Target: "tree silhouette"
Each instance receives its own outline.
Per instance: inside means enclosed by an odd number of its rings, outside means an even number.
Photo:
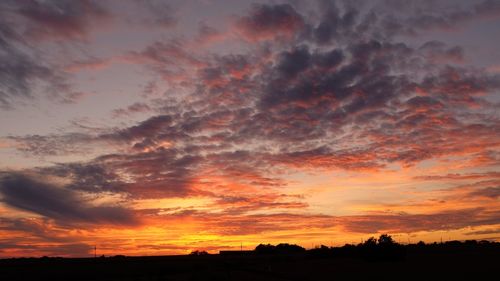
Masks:
[[[395,244],[395,243],[391,236],[387,234],[381,234],[378,240],[378,244],[381,245],[390,245]]]
[[[366,246],[375,246],[377,243],[377,239],[373,237],[368,238],[366,241],[365,241],[363,245]]]
[[[275,246],[270,244],[260,244],[255,248],[255,252],[259,254],[293,254],[298,253],[305,252],[305,249],[302,247],[294,244],[282,243]]]

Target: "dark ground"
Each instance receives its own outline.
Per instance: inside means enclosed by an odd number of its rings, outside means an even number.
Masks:
[[[8,259],[0,260],[0,280],[145,280],[314,280],[483,280],[499,280],[500,264],[500,249],[497,245],[489,247],[465,247],[453,248],[407,247],[405,258],[397,261],[371,261],[358,257],[312,255],[308,252],[289,255],[266,255],[248,254],[244,256],[226,256],[214,255],[192,256],[134,257],[95,258],[68,259],[58,258]]]

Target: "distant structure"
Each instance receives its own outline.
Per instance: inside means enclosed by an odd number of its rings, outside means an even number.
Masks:
[[[233,250],[221,250],[220,252],[219,250],[219,255],[224,256],[246,256],[251,255],[255,253],[253,250],[241,250],[237,251]]]
[[[96,259],[97,255],[96,250],[97,248],[95,244],[94,249],[94,256]]]
[[[250,255],[255,253],[255,251],[251,250],[245,250],[244,252],[242,243],[241,241],[240,245],[240,249],[239,251],[235,250],[223,250],[219,251],[219,255],[228,256],[243,256]]]

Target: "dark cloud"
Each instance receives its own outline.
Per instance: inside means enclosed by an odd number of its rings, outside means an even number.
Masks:
[[[91,1],[27,1],[3,1],[0,5],[0,67],[0,106],[4,109],[10,109],[21,103],[33,98],[35,91],[41,92],[54,101],[65,104],[74,103],[87,94],[75,90],[70,83],[68,74],[55,65],[40,52],[36,46],[36,40],[45,38],[54,39],[58,38],[71,39],[84,37],[89,23],[96,16],[104,16],[105,12]]]
[[[192,187],[198,176],[196,172],[202,159],[201,156],[184,155],[173,149],[158,148],[160,149],[147,152],[143,152],[132,154],[124,154],[106,155],[94,160],[98,163],[102,163],[107,171],[121,171],[122,174],[126,174],[128,178],[126,183],[122,181],[115,182],[114,185],[106,185],[109,187],[117,186],[118,190],[131,194],[134,198],[153,198],[176,197],[183,197],[198,193]]]
[[[302,71],[308,68],[310,63],[311,57],[308,49],[304,46],[305,47],[300,47],[290,52],[285,52],[281,54],[281,58],[278,64],[277,69],[284,77],[286,79],[294,78]]]
[[[361,150],[357,149],[349,150],[336,150],[323,146],[318,148],[307,150],[282,153],[270,156],[270,161],[281,165],[285,165],[298,168],[309,168],[313,169],[328,168],[337,168],[349,170],[365,170],[382,168],[384,166],[378,162],[375,155],[368,150]]]
[[[435,60],[439,60],[455,62],[462,62],[464,58],[464,52],[462,48],[458,46],[452,47],[447,47],[447,45],[441,42],[437,41],[429,41],[422,45],[419,49],[428,59]]]
[[[418,36],[426,31],[439,30],[456,30],[461,28],[468,23],[488,18],[495,18],[500,16],[500,6],[496,0],[486,0],[484,1],[468,1],[460,3],[452,1],[406,1],[406,3],[398,1],[383,1],[373,7],[369,13],[370,17],[369,24],[365,24],[362,30],[380,38],[391,38],[397,35]]]
[[[203,59],[195,57],[175,42],[166,43],[158,42],[140,52],[135,53],[135,58],[147,59],[158,65],[159,73],[174,62],[200,67],[196,73],[197,89],[191,103],[185,103],[172,110],[173,114],[155,116],[137,125],[99,136],[95,138],[130,143],[137,150],[153,149],[165,141],[181,145],[185,142],[193,143],[189,149],[198,151],[201,146],[197,141],[218,140],[227,143],[239,143],[254,139],[265,139],[301,152],[300,142],[315,141],[315,147],[330,146],[324,140],[327,135],[335,134],[353,122],[367,129],[365,137],[373,138],[372,134],[403,138],[408,136],[399,134],[404,127],[420,125],[414,131],[424,128],[431,119],[428,114],[412,114],[412,112],[426,110],[434,115],[433,120],[446,118],[451,121],[453,114],[444,107],[451,102],[466,104],[482,102],[475,94],[497,88],[494,82],[495,78],[478,74],[474,75],[461,68],[448,67],[421,80],[417,72],[422,65],[439,66],[432,60],[439,56],[460,58],[461,50],[447,47],[440,42],[431,41],[416,49],[405,44],[392,42],[384,39],[374,40],[361,37],[357,40],[353,39],[341,48],[329,48],[314,49],[305,44],[310,38],[305,37],[288,49],[275,52],[275,59],[272,64],[266,63],[257,68],[258,62],[253,55],[234,55]],[[435,156],[433,152],[422,151],[412,157],[414,151],[400,149],[396,156],[385,153],[377,153],[381,161],[401,161],[409,163]],[[357,17],[369,17],[365,14],[356,16],[352,7],[339,7],[329,4],[328,8],[322,9],[328,13],[344,14],[346,26],[355,25]],[[290,11],[291,6],[278,6],[255,7],[248,19],[275,13],[281,15],[283,10]],[[406,99],[407,111],[395,113],[397,109]],[[416,91],[435,92],[432,96],[417,95]],[[343,35],[353,33],[349,28],[344,27]],[[461,95],[449,95],[445,93],[461,91]],[[376,121],[384,121],[383,126],[376,127]],[[129,110],[146,108],[138,105]],[[401,120],[397,125],[393,124],[394,120]],[[334,40],[344,40],[335,36]],[[439,114],[438,109],[446,109]],[[258,107],[252,108],[255,103]]]
[[[0,191],[2,198],[2,202],[12,207],[37,214],[45,217],[54,219],[59,222],[65,224],[77,224],[81,223],[96,224],[103,224],[132,225],[137,223],[132,213],[128,210],[122,207],[116,206],[93,206],[86,202],[77,193],[62,187],[19,173],[4,173],[1,178]]]
[[[2,19],[0,23],[0,105],[3,109],[12,107],[12,99],[19,97],[31,97],[32,92],[31,90],[33,83],[40,80],[45,81],[50,80],[53,75],[51,69],[42,64],[28,54],[20,50],[17,41],[22,40],[19,36],[12,28],[10,24],[3,22],[6,19]]]
[[[445,29],[451,29],[456,28],[459,24],[473,20],[488,17],[500,17],[500,2],[493,0],[487,0],[472,5],[468,5],[464,7],[460,7],[453,9],[441,10],[438,14],[428,13],[422,13],[416,16],[409,17],[406,21],[409,28],[426,30],[438,28]]]
[[[28,21],[25,31],[26,35],[32,37],[39,39],[52,38],[77,39],[84,39],[89,31],[90,27],[98,21],[107,18],[109,15],[105,9],[100,5],[98,1],[86,0],[82,0],[72,1],[68,0],[50,1],[35,1],[28,0],[26,1],[14,1],[13,9]]]
[[[304,23],[301,15],[289,4],[270,5],[264,4],[254,4],[249,15],[241,18],[237,21],[236,26],[245,38],[254,41],[272,39],[278,37],[293,37],[296,32],[302,28]]]
[[[158,115],[141,122],[137,125],[126,129],[118,133],[126,139],[131,138],[131,139],[136,138],[141,138],[150,136],[158,134],[162,132],[163,128],[167,127],[172,124],[172,116],[166,115]]]
[[[338,40],[340,38],[349,37],[358,32],[361,34],[360,30],[354,30],[356,24],[358,20],[359,11],[351,7],[346,6],[343,12],[334,1],[319,1],[319,8],[322,14],[320,22],[313,28],[312,33],[315,42],[322,44],[330,43],[334,39]]]
[[[494,77],[481,73],[473,73],[465,68],[441,66],[434,61],[435,56],[446,56],[455,51],[438,42],[430,42],[419,48],[413,48],[405,44],[381,40],[367,40],[360,38],[341,48],[312,48],[302,42],[292,47],[274,52],[275,59],[257,68],[258,60],[252,55],[231,55],[202,60],[194,57],[175,43],[155,43],[136,55],[164,66],[172,64],[172,58],[190,65],[202,66],[196,73],[198,89],[191,97],[191,102],[171,106],[169,114],[154,116],[135,125],[96,136],[92,140],[103,140],[130,145],[133,151],[147,153],[116,157],[113,169],[125,165],[138,175],[140,162],[151,175],[146,181],[159,190],[188,190],[193,181],[193,169],[213,165],[210,159],[199,155],[209,152],[213,155],[219,153],[221,158],[227,160],[221,150],[248,143],[263,141],[271,144],[278,150],[270,154],[263,146],[256,147],[249,158],[258,160],[265,167],[271,164],[292,165],[296,168],[317,166],[349,169],[368,169],[381,168],[393,162],[409,165],[438,156],[455,154],[466,150],[468,146],[456,142],[473,135],[477,138],[471,146],[485,147],[493,142],[487,138],[496,130],[497,124],[479,125],[468,125],[459,120],[454,105],[481,102],[476,96],[483,92],[490,92],[498,87]],[[429,65],[440,70],[419,79],[417,66]],[[178,168],[175,159],[196,159],[194,166]],[[359,139],[364,141],[340,149],[335,145],[345,143],[346,139]],[[158,163],[162,153],[171,157],[163,166]],[[160,168],[173,177],[160,176]],[[182,175],[177,182],[172,180],[178,175]],[[345,135],[341,140],[337,134]],[[37,148],[45,145],[37,144]]]
[[[75,190],[94,193],[107,192],[124,192],[121,189],[123,183],[118,175],[112,171],[111,171],[102,163],[91,163],[61,163],[46,167],[36,169],[36,172],[43,175],[49,175],[67,179],[71,181],[71,183],[65,185],[65,188]]]
[[[428,96],[415,96],[417,97],[413,97],[406,101],[406,104],[410,107],[415,110],[422,109],[422,110],[435,109],[439,109],[444,107],[443,103],[436,99]]]
[[[209,164],[199,153],[216,151],[252,142],[261,141],[272,143],[279,151],[262,158],[268,151],[258,149],[252,154],[274,163],[298,162],[308,167],[310,161],[332,167],[355,169],[378,168],[394,162],[409,165],[437,156],[457,154],[468,149],[468,144],[459,144],[456,140],[475,136],[474,146],[486,147],[495,143],[490,137],[499,125],[482,117],[477,121],[484,124],[466,124],[456,106],[487,105],[479,96],[483,92],[491,92],[499,87],[496,77],[483,72],[474,72],[465,67],[443,66],[422,54],[422,47],[413,48],[403,43],[373,40],[352,42],[344,48],[324,48],[314,49],[303,44],[275,52],[274,59],[255,67],[260,61],[253,55],[237,55],[219,56],[203,61],[190,55],[175,44],[156,43],[136,55],[153,60],[163,66],[171,63],[170,59],[175,56],[190,66],[194,61],[198,65],[196,89],[190,97],[190,102],[171,103],[167,114],[156,115],[135,125],[90,137],[94,141],[109,141],[128,145],[137,152],[146,152],[161,148],[175,148],[179,155],[193,157]],[[357,147],[337,148],[334,144],[350,139],[364,139]],[[448,50],[441,43],[431,42],[423,49]],[[419,73],[424,65],[437,70],[422,77]],[[47,141],[48,147],[56,147]],[[307,161],[296,161],[292,157]],[[343,139],[336,138],[343,133]],[[35,147],[45,147],[40,143]],[[136,108],[145,108],[139,104]]]
[[[496,186],[498,187],[489,187],[470,192],[468,195],[468,196],[475,197],[480,197],[487,198],[495,200],[500,197],[500,186]]]
[[[345,57],[341,50],[337,49],[333,49],[329,51],[322,53],[316,53],[314,57],[312,58],[316,61],[315,62],[318,67],[323,67],[327,69],[330,69],[338,66],[345,58]]]
[[[333,43],[372,39],[383,40],[390,40],[399,35],[412,36],[417,36],[431,30],[455,30],[470,22],[487,18],[496,18],[500,16],[500,7],[497,1],[492,0],[472,1],[460,3],[445,1],[408,1],[404,3],[399,1],[379,1],[374,4],[369,1],[358,1],[354,2],[344,1],[318,1],[317,12],[319,20],[307,22],[307,37],[316,43],[324,45]],[[462,57],[462,50],[458,48],[450,48],[442,55],[454,60]]]

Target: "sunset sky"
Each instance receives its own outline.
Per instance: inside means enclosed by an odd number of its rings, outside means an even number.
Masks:
[[[500,0],[424,1],[383,0],[377,1],[227,1],[66,0],[0,0],[0,257],[39,256],[93,256],[95,245],[99,255],[148,255],[185,254],[195,250],[252,249],[260,243],[295,243],[307,248],[355,243],[386,232],[400,243],[475,239],[500,240]]]

